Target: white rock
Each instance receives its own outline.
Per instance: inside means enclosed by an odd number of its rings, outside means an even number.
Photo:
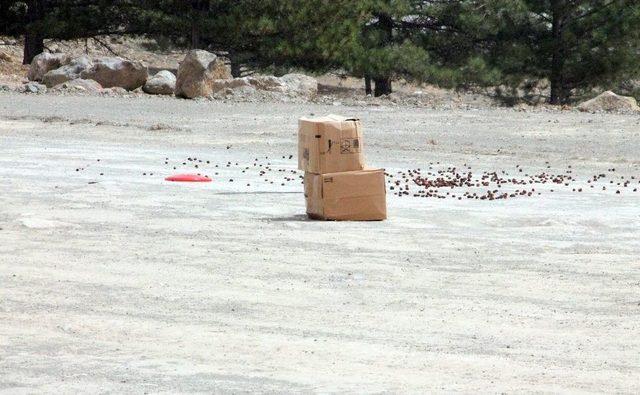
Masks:
[[[72,59],[69,63],[58,68],[50,71],[45,74],[42,79],[43,83],[48,87],[52,87],[71,80],[78,79],[82,72],[92,67],[93,63],[87,56],[83,56]]]
[[[141,61],[132,61],[117,57],[104,57],[95,60],[92,66],[88,69],[81,72],[80,77],[83,79],[90,79],[96,81],[104,88],[115,87],[121,87],[129,90],[133,90],[144,85],[146,82],[148,75],[147,67],[143,65]]]
[[[230,67],[214,54],[203,50],[193,50],[188,52],[184,59],[180,64],[178,70],[175,91],[176,96],[188,98],[202,97],[206,97],[214,93],[212,84],[217,80],[232,79]]]
[[[143,91],[150,94],[165,95],[172,95],[174,92],[176,84],[176,78],[174,74],[167,70],[162,70],[147,80],[147,81],[143,87]]]
[[[70,61],[70,57],[68,55],[61,53],[51,54],[53,53],[44,52],[35,56],[32,61],[28,73],[28,79],[32,81],[41,81],[44,75],[51,70],[56,69],[66,64]]]

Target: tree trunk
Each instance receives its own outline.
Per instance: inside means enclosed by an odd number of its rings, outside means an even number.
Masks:
[[[206,17],[210,7],[210,0],[191,0],[191,45],[192,49],[201,49],[201,28],[202,22]]]
[[[25,31],[23,57],[23,64],[30,64],[34,57],[44,51],[44,36],[40,29],[39,22],[43,14],[42,6],[43,7],[42,1],[32,0],[27,3],[27,18]]]
[[[44,40],[42,35],[38,32],[27,31],[25,34],[24,47],[23,60],[23,64],[30,64],[35,56],[43,52],[44,50]]]
[[[230,52],[229,55],[230,64],[232,77],[236,78],[240,78],[242,73],[241,69],[240,56],[236,56],[235,52]]]
[[[392,85],[391,78],[389,77],[382,77],[374,79],[375,85],[374,97],[378,97],[383,95],[387,95],[392,93]]]
[[[192,20],[191,33],[191,49],[199,49],[200,47],[200,37],[198,23],[196,19]]]
[[[366,95],[372,95],[371,76],[367,74],[366,73],[364,78],[365,80],[365,91]]]
[[[391,15],[385,13],[381,13],[376,15],[378,19],[377,26],[381,33],[381,38],[380,47],[386,47],[393,43],[393,35],[394,21]],[[379,75],[374,77],[375,86],[374,91],[374,96],[388,95],[392,93],[392,88],[391,75],[390,74]]]
[[[565,86],[564,57],[565,57],[564,40],[563,34],[566,8],[563,0],[552,0],[552,48],[551,71],[550,79],[551,85],[551,92],[549,102],[554,105],[565,104],[568,100],[568,93]]]

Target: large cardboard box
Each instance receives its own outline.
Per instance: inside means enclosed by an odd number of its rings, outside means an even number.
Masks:
[[[309,118],[301,118],[299,121],[298,168],[307,172],[319,174],[361,170],[365,168],[362,142],[362,127],[359,119],[347,118],[335,115],[330,115],[325,117]]]
[[[306,172],[304,182],[307,213],[310,218],[315,219],[364,221],[369,220],[386,220],[386,191],[384,169],[366,169],[366,170],[335,173],[317,174]]]

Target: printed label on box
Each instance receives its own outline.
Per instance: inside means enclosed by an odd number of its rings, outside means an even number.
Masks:
[[[359,139],[357,138],[345,138],[341,139],[341,154],[349,154],[360,153],[360,146]]]

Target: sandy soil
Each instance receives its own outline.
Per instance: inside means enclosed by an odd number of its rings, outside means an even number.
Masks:
[[[149,97],[134,98],[30,96],[0,92],[0,392],[270,392],[640,392],[640,192],[588,189],[587,178],[614,169],[616,180],[640,176],[640,118],[632,116],[499,110],[451,111],[374,107],[199,102]],[[392,173],[406,169],[468,165],[476,172],[497,170],[517,175],[516,164],[528,172],[566,172],[569,165],[578,181],[569,186],[538,185],[539,195],[499,201],[428,199],[388,195],[389,221],[373,223],[307,221],[299,182],[282,182],[283,174],[295,172],[296,118],[310,114],[344,113],[364,119],[367,161]],[[214,176],[210,184],[180,185],[163,182],[163,177],[193,164],[187,157],[205,159],[200,170]],[[266,181],[251,168],[256,158],[275,168]]]

